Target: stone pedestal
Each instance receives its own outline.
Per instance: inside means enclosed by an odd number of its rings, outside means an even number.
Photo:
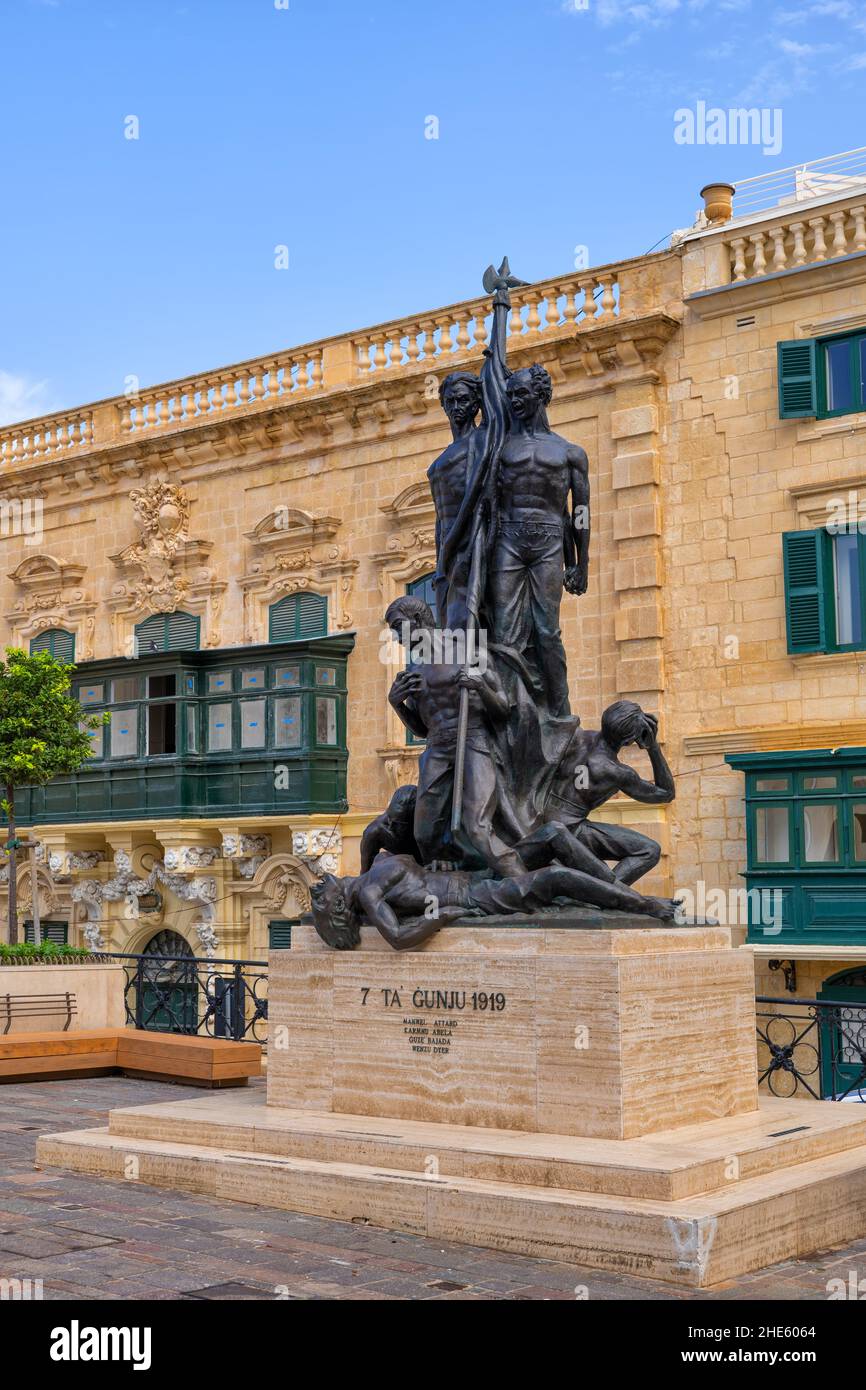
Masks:
[[[278,1106],[620,1140],[756,1110],[757,1102],[753,972],[748,955],[732,950],[728,928],[652,926],[646,918],[609,914],[617,925],[598,927],[599,914],[588,911],[506,926],[489,922],[445,927],[423,951],[396,953],[370,928],[355,952],[333,952],[305,925],[295,931],[292,950],[270,954],[268,1102]]]
[[[262,1090],[112,1111],[107,1129],[55,1133],[39,1140],[38,1163],[92,1174],[123,1177],[134,1155],[142,1182],[381,1227],[707,1288],[754,1269],[854,1239],[866,1230],[866,1109],[861,1106],[756,1098],[756,1048],[750,954],[732,950],[727,929],[665,927],[588,911],[506,926],[494,919],[446,928],[421,951],[396,954],[372,931],[353,953],[329,952],[307,926],[295,931],[292,950],[270,954],[268,1100]]]

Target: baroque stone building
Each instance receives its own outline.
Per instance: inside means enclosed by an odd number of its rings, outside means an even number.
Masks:
[[[464,302],[0,430],[6,532],[2,578],[7,643],[45,645],[76,660],[81,703],[113,714],[88,770],[32,794],[21,814],[43,842],[42,911],[70,936],[137,952],[170,930],[199,954],[257,958],[306,907],[309,884],[325,868],[356,869],[360,834],[397,785],[413,779],[418,752],[385,701],[397,658],[381,641],[381,615],[391,598],[423,589],[434,564],[434,520],[425,471],[450,436],[436,393],[447,371],[478,366],[488,329],[482,300]],[[679,793],[670,808],[612,801],[601,815],[639,826],[662,842],[663,856],[646,889],[692,893],[694,907],[732,922],[754,944],[762,989],[780,991],[769,961],[793,962],[809,995],[866,959],[866,541],[856,524],[866,489],[866,181],[814,178],[763,204],[751,187],[746,212],[715,187],[704,212],[663,251],[530,285],[516,292],[507,349],[512,367],[541,361],[554,379],[551,425],[589,453],[593,518],[589,593],[562,603],[573,706],[590,727],[613,698],[631,697],[656,713]],[[737,889],[776,890],[779,912],[745,921]],[[842,505],[855,529],[834,529]],[[29,869],[20,868],[22,899],[28,901]]]

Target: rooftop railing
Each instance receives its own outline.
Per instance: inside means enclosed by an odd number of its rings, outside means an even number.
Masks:
[[[735,218],[746,217],[775,208],[780,208],[814,199],[845,195],[859,188],[866,188],[866,146],[739,181],[733,199],[733,214]]]

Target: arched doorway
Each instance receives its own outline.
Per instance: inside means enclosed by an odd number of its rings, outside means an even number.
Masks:
[[[821,1074],[822,1096],[828,1099],[866,1100],[866,968],[860,967],[841,972],[825,981],[816,996],[819,1001],[838,1002],[839,1008],[824,1007],[821,1011]]]
[[[157,1031],[195,1034],[197,1030],[198,1018],[197,995],[197,963],[188,942],[179,933],[169,930],[161,930],[150,939],[142,950],[137,972],[135,1027]]]

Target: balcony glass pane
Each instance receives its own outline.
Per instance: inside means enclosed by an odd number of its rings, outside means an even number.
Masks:
[[[829,410],[849,410],[854,408],[854,397],[851,367],[850,343],[847,339],[828,344],[825,349],[828,403]]]
[[[852,810],[854,833],[853,854],[856,861],[860,863],[866,862],[866,802],[853,804]]]
[[[789,790],[789,780],[786,776],[777,778],[761,778],[756,780],[755,788],[757,792],[767,793],[768,792],[785,792]]]
[[[255,700],[243,701],[240,706],[241,718],[241,746],[245,749],[262,748],[265,744],[266,727],[265,722],[265,700]]]
[[[857,534],[837,534],[834,539],[834,553],[837,641],[838,645],[859,644],[863,637],[863,619],[858,562],[858,541]]]
[[[825,790],[836,789],[838,785],[838,777],[834,774],[827,774],[825,775],[815,775],[805,776],[803,780],[803,787],[805,791]]]
[[[228,703],[222,704],[211,704],[208,711],[208,746],[211,751],[225,751],[232,748],[232,705]]]
[[[98,684],[90,685],[85,684],[79,687],[78,697],[81,705],[98,704],[103,702],[103,684]]]
[[[332,667],[320,667],[316,666],[316,683],[320,685],[325,685],[334,686],[336,683],[336,669]]]
[[[277,687],[287,687],[298,686],[300,683],[300,667],[297,665],[277,667],[275,671],[275,683]]]
[[[819,804],[804,805],[804,861],[810,863],[830,863],[838,861],[838,808],[835,803]]]
[[[788,811],[785,806],[756,807],[755,822],[755,857],[757,863],[775,863],[788,861],[789,855]]]
[[[191,705],[186,707],[187,750],[190,752],[198,752],[198,737],[197,712],[196,707]]]
[[[102,758],[104,728],[100,726],[98,729],[88,729],[82,721],[79,725],[80,732],[86,733],[91,745],[91,752],[89,756],[98,758]]]
[[[112,757],[133,757],[138,755],[138,707],[133,707],[128,709],[113,711],[111,715],[110,732],[110,748]]]
[[[219,672],[209,672],[207,678],[207,687],[208,693],[229,693],[232,688],[232,682],[231,671],[221,671]]]
[[[121,702],[138,699],[140,692],[140,682],[138,676],[114,679],[111,685],[111,698],[113,702]]]
[[[241,684],[243,689],[262,689],[265,685],[265,677],[264,668],[243,670]]]
[[[274,738],[275,746],[281,748],[299,748],[301,744],[301,700],[299,696],[275,699],[275,733]]]
[[[316,697],[316,742],[321,745],[336,745],[337,739],[336,700],[322,697]]]

